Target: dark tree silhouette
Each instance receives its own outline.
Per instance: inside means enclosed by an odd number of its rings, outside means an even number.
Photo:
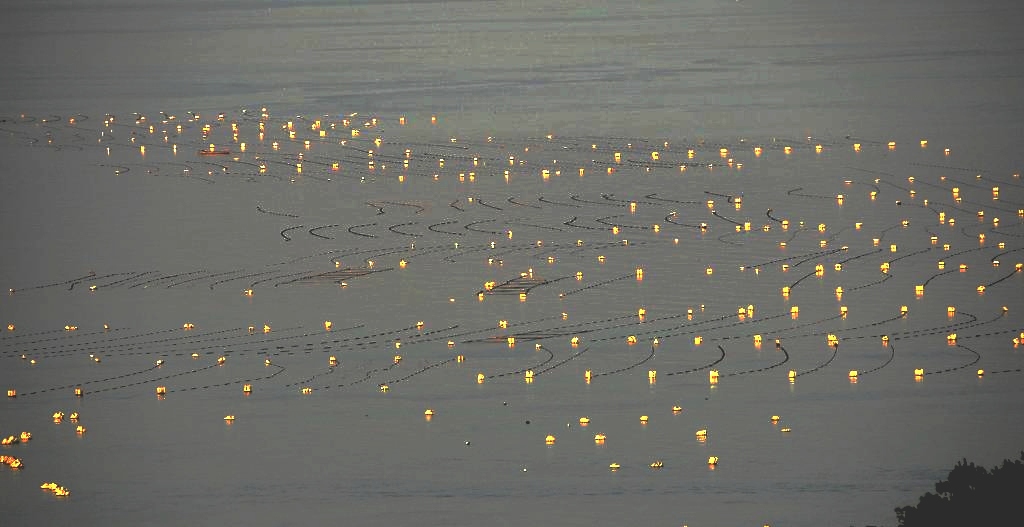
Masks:
[[[927,492],[920,498],[917,506],[899,507],[895,509],[900,527],[929,527],[983,525],[987,527],[1004,525],[1015,527],[1024,524],[1024,450],[1017,461],[1004,460],[1002,464],[989,471],[964,459],[956,464],[946,480],[935,483],[936,493]]]

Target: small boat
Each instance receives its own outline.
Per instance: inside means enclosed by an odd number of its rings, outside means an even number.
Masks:
[[[210,150],[204,149],[198,151],[199,155],[230,155],[231,151],[227,149],[215,150]]]

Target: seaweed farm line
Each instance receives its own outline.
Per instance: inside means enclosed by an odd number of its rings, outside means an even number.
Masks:
[[[801,525],[800,513],[825,504],[842,523],[877,523],[936,478],[948,454],[959,460],[969,436],[1001,460],[1023,431],[1009,413],[1022,404],[1024,187],[1019,173],[987,165],[987,155],[917,137],[702,137],[681,130],[679,137],[560,136],[557,129],[513,136],[461,134],[457,117],[433,113],[277,115],[272,107],[204,111],[0,116],[0,147],[13,164],[6,184],[16,199],[5,213],[0,384],[4,388],[0,490],[30,505],[23,518],[63,518],[60,512],[39,512],[58,500],[98,521],[143,518],[155,511],[191,523],[224,522],[221,499],[247,503],[239,517],[263,522],[328,521],[331,512],[310,505],[341,498],[361,523],[375,517],[415,524],[417,509],[458,524],[463,510],[511,511],[542,504],[524,517],[540,522],[562,502],[582,506],[569,523],[636,520],[612,500],[650,511],[657,524]],[[190,511],[157,501],[166,494],[196,500]],[[258,502],[268,494],[290,503],[276,511]],[[281,466],[269,477],[258,473],[269,458]],[[199,464],[196,488],[183,458]]]

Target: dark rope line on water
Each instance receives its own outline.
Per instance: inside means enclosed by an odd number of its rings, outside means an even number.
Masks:
[[[682,375],[710,369],[723,361],[726,357],[726,353],[725,348],[719,345],[718,348],[720,355],[718,359],[704,365],[689,369],[665,373],[666,376]]]
[[[745,375],[747,374],[764,372],[786,364],[791,359],[785,348],[780,346],[779,350],[783,352],[784,356],[782,360],[768,366],[760,368],[746,370],[742,371],[725,373],[721,374],[722,377]]]

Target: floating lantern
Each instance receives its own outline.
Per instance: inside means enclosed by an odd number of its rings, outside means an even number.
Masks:
[[[82,387],[78,386],[74,388],[74,395],[77,397],[82,397],[84,393]]]
[[[14,389],[8,389],[7,392],[7,396],[13,398],[15,398],[17,395],[17,391]]]
[[[641,424],[647,424],[649,420],[649,416],[645,415],[641,415],[643,416],[640,416],[640,420]]]
[[[780,420],[780,416],[778,415],[772,415],[770,419],[773,424],[778,422]]]
[[[717,383],[719,379],[719,371],[717,370],[710,370],[709,375],[709,380],[710,384],[717,384]]]
[[[380,392],[383,393],[387,393],[389,390],[389,386],[386,384],[380,384],[379,387]]]
[[[593,373],[592,375],[592,370],[588,369],[589,370],[585,370],[584,376],[587,383],[590,383]]]
[[[708,463],[709,467],[713,468],[714,467],[718,464],[719,460],[720,459],[716,456],[709,456],[708,460],[707,464]]]
[[[168,392],[166,386],[157,386],[156,389],[156,394],[159,395],[164,395]]]
[[[244,384],[243,387],[243,393],[249,395],[252,391],[252,385],[250,384]]]
[[[795,319],[798,318],[799,314],[799,306],[792,306],[790,312],[791,310],[791,318]]]
[[[789,379],[791,383],[795,381],[795,379],[797,376],[797,372],[794,370],[789,370],[788,375],[788,379]]]
[[[852,380],[856,379],[858,376],[858,371],[856,370],[850,370],[848,374],[848,377]]]
[[[553,445],[556,441],[556,439],[554,435],[547,435],[545,439],[545,443],[549,445]]]
[[[678,405],[674,405],[672,408],[673,413],[679,413],[683,411],[683,409],[682,407]]]
[[[655,370],[649,370],[648,373],[648,378],[650,383],[652,383],[656,382],[657,375],[657,371]]]
[[[620,464],[614,462],[609,465],[609,469],[612,471],[616,471],[620,469]]]
[[[589,417],[584,416],[579,418],[579,424],[582,426],[586,426],[588,425],[590,421]]]
[[[982,378],[985,372],[983,369],[978,369],[977,372],[977,376]]]
[[[524,375],[524,379],[529,383],[533,381],[534,377],[534,371],[531,369],[526,371]]]
[[[900,307],[900,316],[906,316],[906,315],[908,311],[908,306],[904,305]]]
[[[916,377],[920,377],[924,375],[924,369],[922,368],[918,368],[914,370],[914,376]]]

